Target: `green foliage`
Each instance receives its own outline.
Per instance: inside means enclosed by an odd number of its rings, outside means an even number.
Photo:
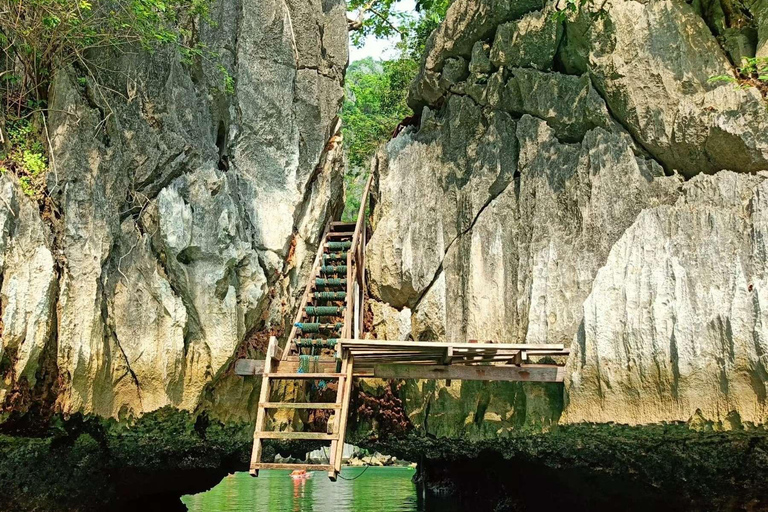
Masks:
[[[712,77],[707,81],[710,83],[716,83],[721,82],[734,84],[739,88],[758,87],[764,95],[768,90],[768,58],[743,58],[741,66],[736,68],[736,76],[726,75],[717,75]]]
[[[362,0],[351,0],[348,8],[361,14],[365,8],[373,15],[364,18],[360,30],[352,33],[353,44],[361,44],[365,36],[388,37],[400,33],[399,58],[387,61],[381,61],[370,58],[352,63],[347,72],[347,92],[341,115],[344,122],[343,132],[348,160],[348,169],[346,177],[347,200],[343,217],[344,221],[355,221],[359,209],[361,194],[367,178],[367,168],[371,158],[381,144],[389,140],[400,122],[413,113],[407,104],[407,96],[410,84],[417,74],[419,63],[429,36],[444,18],[452,0],[421,0],[417,2],[418,16],[397,14],[394,10],[397,0],[366,1]]]
[[[40,141],[39,130],[32,121],[34,116],[26,113],[25,117],[13,118],[9,119],[6,124],[8,139],[8,149],[0,151],[0,168],[4,172],[11,171],[19,178],[19,182],[23,192],[28,196],[38,199],[43,197],[45,189],[45,176],[48,170],[48,160],[44,146]]]
[[[219,71],[223,78],[223,87],[226,94],[230,95],[234,95],[235,91],[235,80],[228,71],[223,65],[219,65]]]
[[[418,18],[395,9],[400,0],[349,0],[348,9],[354,17],[350,22],[352,44],[359,47],[363,45],[365,38],[372,35],[378,38],[388,38],[398,35],[409,45],[417,40],[422,48],[428,36],[445,16],[446,11],[453,0],[416,0],[416,7]]]
[[[344,133],[350,167],[357,168],[366,166],[380,143],[387,140],[401,120],[412,113],[406,103],[407,89],[417,70],[418,65],[415,61],[405,58],[383,62],[370,58],[352,63],[347,74],[347,94],[341,114],[345,124]]]
[[[98,86],[88,56],[93,49],[109,49],[121,51],[129,46],[151,51],[160,46],[170,44],[179,48],[182,58],[188,61],[204,55],[205,47],[194,41],[195,23],[209,20],[209,0],[0,0],[0,123],[5,118],[6,126],[0,125],[0,129],[8,132],[9,142],[0,158],[0,164],[17,175],[24,193],[34,197],[42,197],[48,165],[45,147],[38,141],[45,140],[45,124],[40,122],[32,123],[27,120],[34,117],[41,122],[47,108],[47,94],[50,81],[58,70],[76,62],[88,75],[77,78],[81,88],[92,84]],[[234,92],[234,80],[227,72],[224,76],[224,90]]]
[[[185,20],[208,19],[209,0],[78,0],[0,0],[0,28],[2,48],[7,79],[26,86],[22,93],[34,93],[59,68],[71,62],[85,60],[85,52],[90,49],[138,44],[150,50],[161,44],[173,43],[186,47],[190,46],[192,31],[184,26]]]
[[[565,21],[569,15],[578,13],[588,0],[566,0],[565,6],[555,11],[552,16],[555,20],[560,21]]]

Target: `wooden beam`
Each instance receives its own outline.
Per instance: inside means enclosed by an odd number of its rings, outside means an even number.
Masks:
[[[339,409],[340,405],[333,403],[308,403],[286,402],[265,402],[258,405],[267,409],[306,409],[310,410],[333,409]]]
[[[285,432],[265,431],[257,433],[258,437],[262,439],[272,439],[295,440],[334,440],[339,437],[335,434],[330,434],[319,432]]]
[[[310,361],[310,369],[317,370],[317,373],[335,373],[337,368],[335,359],[331,360]],[[289,360],[282,360],[277,364],[276,369],[273,366],[273,372],[280,373],[298,373],[301,364],[298,360],[292,361],[290,357]]]
[[[446,366],[407,364],[381,364],[374,366],[374,377],[386,379],[434,379],[459,380],[541,382],[563,382],[564,374],[564,368],[550,365],[524,366],[520,367],[514,366],[475,366],[453,365]]]
[[[297,470],[320,471],[329,471],[333,466],[326,464],[313,464],[291,463],[257,463],[253,469],[260,470],[258,469],[273,470]]]
[[[466,349],[472,351],[477,351],[480,349],[503,350],[529,350],[527,351],[539,350],[550,351],[548,350],[565,351],[566,349],[563,344],[520,344],[498,343],[469,343],[435,342],[399,341],[355,340],[347,339],[343,339],[338,341],[346,350],[354,350],[361,349],[366,350],[386,348],[394,349],[401,348],[406,350],[416,348],[443,348],[452,347],[455,349]]]
[[[261,407],[257,407],[257,418],[254,433],[254,438],[251,462],[250,465],[250,474],[256,478],[258,475],[258,469],[254,469],[254,465],[261,462],[261,458],[263,446],[260,435],[266,425],[266,410]],[[270,380],[268,376],[270,372],[278,343],[276,337],[270,337],[269,343],[267,351],[260,393],[259,403],[263,403],[268,401],[270,392]]]
[[[270,373],[264,375],[270,378],[275,379],[291,380],[298,379],[337,379],[345,375],[341,373]]]

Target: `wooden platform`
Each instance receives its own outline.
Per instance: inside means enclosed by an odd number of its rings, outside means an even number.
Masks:
[[[337,348],[340,354],[349,355],[354,359],[354,377],[360,378],[409,379],[429,379],[540,382],[564,382],[564,367],[559,364],[542,364],[538,361],[544,357],[556,359],[567,357],[571,351],[560,344],[458,343],[399,341],[358,340],[345,339],[338,342]],[[314,374],[300,374],[295,372],[299,362],[288,358],[275,362],[276,367],[284,374],[279,377],[299,379],[313,378]],[[243,376],[263,374],[263,363],[253,360],[240,360],[236,367],[236,373]],[[319,368],[323,375],[333,374],[336,362],[321,360]],[[269,377],[278,377],[274,372]]]

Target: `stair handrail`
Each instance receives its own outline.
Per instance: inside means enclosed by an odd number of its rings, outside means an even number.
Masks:
[[[366,210],[374,174],[370,174],[362,195],[351,246],[347,256],[347,288],[344,329],[343,338],[350,339],[355,337],[354,321],[358,322],[357,327],[362,335],[363,317],[362,311],[356,318],[355,311],[356,306],[361,307],[364,293],[365,258],[366,232]],[[354,289],[357,283],[357,290]]]

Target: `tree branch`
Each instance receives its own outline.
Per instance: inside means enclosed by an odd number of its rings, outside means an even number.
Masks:
[[[405,34],[402,30],[397,27],[390,21],[386,17],[376,10],[372,8],[369,8],[370,13],[371,12],[378,17],[391,28],[402,36],[406,35]]]
[[[348,26],[348,31],[352,32],[362,29],[365,18],[365,14],[380,0],[370,0],[368,3],[361,7],[356,18],[347,20]]]

